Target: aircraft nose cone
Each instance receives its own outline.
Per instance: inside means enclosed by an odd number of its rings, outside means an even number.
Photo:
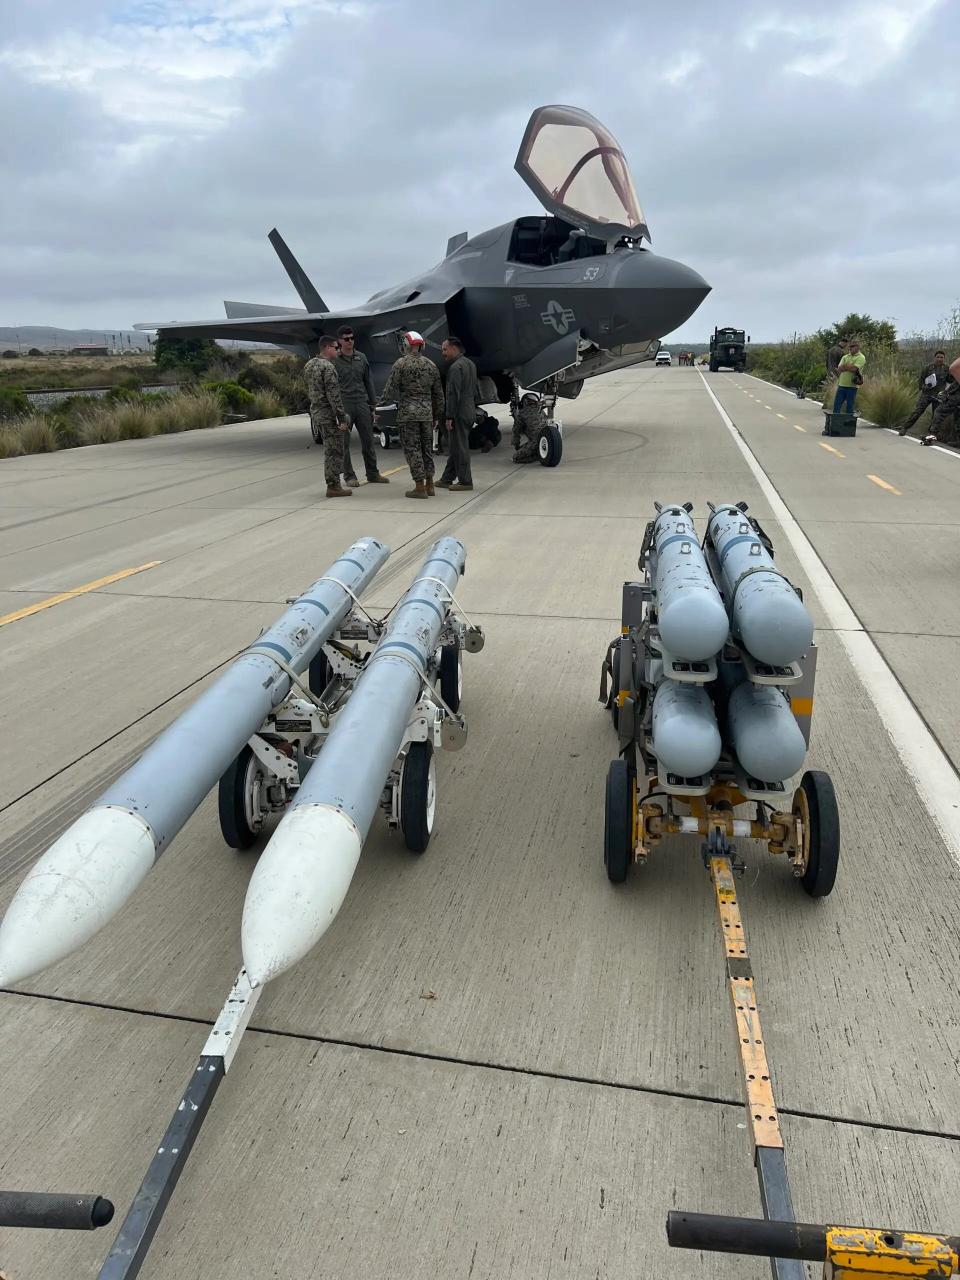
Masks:
[[[656,255],[648,251],[625,252],[618,266],[614,282],[615,286],[630,291],[632,311],[639,329],[646,337],[659,338],[674,331],[692,315],[712,288],[698,272],[680,262]]]

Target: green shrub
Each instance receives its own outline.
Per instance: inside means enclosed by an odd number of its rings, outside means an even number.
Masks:
[[[233,413],[247,413],[253,403],[253,395],[235,381],[212,381],[201,384],[201,390],[217,396],[223,409]]]
[[[304,362],[294,357],[286,357],[276,362],[273,367],[273,389],[284,404],[288,413],[297,414],[306,412],[309,408],[309,401],[303,377]]]
[[[17,388],[6,388],[0,388],[0,420],[23,416],[31,411],[28,399],[24,392]]]
[[[272,371],[269,367],[261,363],[251,363],[248,367],[241,370],[237,376],[236,381],[245,389],[251,392],[255,392],[259,390],[274,390],[276,380]]]
[[[14,426],[19,434],[24,453],[30,454],[54,452],[59,448],[59,438],[53,421],[45,415],[36,413],[17,420]]]
[[[49,416],[57,435],[58,449],[62,450],[80,446],[83,442],[80,437],[80,426],[81,418],[61,415],[58,411]]]
[[[27,355],[31,357],[39,357],[43,355],[43,353],[40,349],[32,348],[28,350]]]
[[[916,393],[914,385],[904,377],[890,373],[866,379],[858,393],[857,402],[863,416],[880,427],[897,428],[909,415],[915,405]]]
[[[155,362],[159,370],[167,370],[184,368],[195,374],[202,373],[221,357],[221,350],[211,338],[185,338],[170,332],[161,331],[158,335],[154,350]]]
[[[252,403],[247,415],[252,419],[264,419],[285,416],[286,412],[284,404],[274,392],[269,390],[259,390],[251,396]]]
[[[7,458],[17,456],[24,452],[23,444],[19,433],[13,426],[0,426],[0,458]]]

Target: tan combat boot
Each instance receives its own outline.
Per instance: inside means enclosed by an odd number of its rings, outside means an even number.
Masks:
[[[415,482],[415,489],[406,492],[405,496],[409,498],[426,500],[428,496],[426,486],[424,480],[419,480]]]
[[[428,476],[425,481],[426,491],[428,497],[436,495],[433,476]]]
[[[352,497],[353,493],[351,489],[343,488],[338,485],[328,486],[326,492],[326,498]]]

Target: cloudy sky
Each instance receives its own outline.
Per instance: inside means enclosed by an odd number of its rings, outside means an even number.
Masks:
[[[715,323],[745,325],[756,340],[811,330],[854,310],[894,319],[900,331],[931,330],[960,298],[960,36],[956,0],[732,3],[722,23],[723,2],[603,5],[563,0],[474,0],[468,5],[419,0],[0,0],[0,323],[127,328],[135,321],[216,318],[225,298],[299,304],[265,237],[278,225],[330,305],[348,305],[439,260],[450,233],[484,228],[538,208],[511,166],[531,108],[552,100],[586,107],[612,128],[627,153],[657,251],[692,265],[713,285],[713,293],[677,337],[702,340]]]

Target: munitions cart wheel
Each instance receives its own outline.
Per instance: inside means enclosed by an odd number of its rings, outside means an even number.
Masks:
[[[318,445],[322,444],[322,434],[320,426],[311,413],[310,418],[310,424],[311,434],[314,441]]]
[[[548,467],[556,467],[560,462],[562,455],[562,437],[560,431],[555,425],[547,424],[541,430],[538,442],[538,455],[541,465]]]
[[[385,430],[381,430],[378,435],[380,446],[385,450],[390,448],[390,438],[388,434]]]
[[[308,686],[311,692],[317,697],[322,696],[331,678],[331,667],[326,654],[321,649],[310,662],[308,669]]]
[[[440,695],[451,711],[458,712],[462,695],[462,655],[459,639],[453,645],[443,645],[440,651],[439,677],[440,687]]]
[[[436,802],[436,785],[435,764],[432,742],[414,742],[409,748],[402,767],[400,783],[400,824],[406,846],[412,852],[420,854],[426,850],[433,831]]]
[[[633,807],[633,786],[626,760],[618,759],[610,763],[606,783],[604,837],[604,862],[609,880],[613,883],[622,883],[626,878],[632,859]]]
[[[247,744],[220,778],[218,789],[218,807],[220,827],[225,841],[230,847],[239,850],[249,848],[257,839],[262,825],[263,813],[261,797],[265,781],[265,773],[261,764]]]
[[[800,786],[794,796],[793,813],[800,818],[803,834],[805,870],[800,880],[803,889],[812,897],[825,897],[832,891],[837,874],[840,845],[840,823],[835,791],[829,775],[821,771],[807,771],[802,776]]]

